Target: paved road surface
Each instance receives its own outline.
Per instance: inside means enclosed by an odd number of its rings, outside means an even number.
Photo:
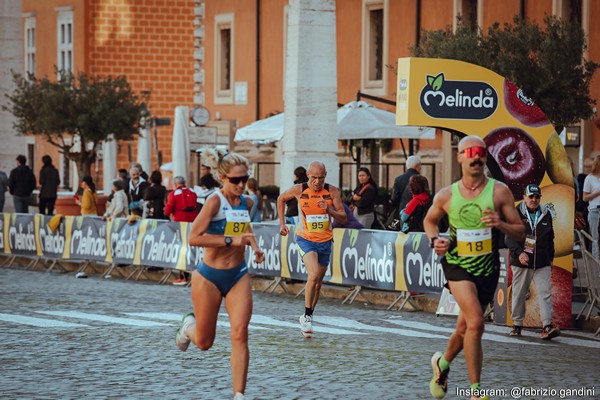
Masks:
[[[228,319],[223,310],[214,347],[207,352],[201,352],[192,345],[186,353],[178,351],[174,343],[174,335],[181,313],[191,309],[190,289],[186,288],[101,278],[77,279],[72,275],[0,268],[0,398],[5,399],[216,399],[231,399],[229,363]],[[250,336],[251,358],[247,396],[253,399],[429,399],[430,361],[431,354],[443,349],[453,328],[454,319],[425,313],[391,312],[360,304],[342,306],[338,301],[322,300],[315,313],[315,336],[308,341],[299,333],[298,318],[303,309],[303,300],[285,296],[255,293]],[[493,398],[512,398],[509,391],[514,387],[541,387],[553,389],[594,388],[594,396],[565,396],[573,399],[600,398],[600,341],[588,333],[569,332],[547,344],[538,339],[538,332],[527,332],[522,339],[508,338],[508,328],[487,324],[484,344],[485,358],[482,382],[485,388],[505,390],[505,394]],[[469,388],[464,359],[461,355],[453,362],[448,399],[466,398],[457,394],[457,388]],[[540,394],[521,397],[525,399],[558,399],[558,393],[554,396]]]

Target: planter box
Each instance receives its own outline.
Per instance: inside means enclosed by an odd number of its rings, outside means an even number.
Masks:
[[[71,195],[64,196],[58,196],[55,206],[55,213],[65,215],[72,216],[76,216],[81,215],[81,207],[75,202],[75,198]],[[96,206],[99,216],[102,216],[106,210],[107,196],[99,195],[96,202]]]

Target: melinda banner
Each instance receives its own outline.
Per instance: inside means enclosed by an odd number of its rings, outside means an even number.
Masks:
[[[37,246],[37,255],[49,258],[61,258],[64,253],[66,239],[64,217],[56,229],[53,233],[47,223],[53,218],[50,216],[39,214],[35,214],[35,226]]]
[[[76,217],[70,216],[65,217],[66,227],[66,243],[63,256],[64,259],[105,261],[107,256],[106,223],[99,218],[79,216]]]
[[[187,240],[182,236],[182,232],[187,234],[187,223],[171,222],[164,220],[147,219],[142,221],[140,225],[140,236],[142,239],[138,241],[138,249],[136,261],[136,265],[149,265],[168,268],[186,269],[185,261],[185,257],[187,249]]]
[[[10,254],[32,256],[37,256],[37,247],[35,231],[34,215],[30,214],[4,214],[3,244],[5,253]]]

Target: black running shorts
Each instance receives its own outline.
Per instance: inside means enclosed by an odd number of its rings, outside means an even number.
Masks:
[[[476,276],[457,265],[447,263],[445,257],[442,257],[441,262],[445,277],[447,281],[458,281],[467,280],[475,283],[477,290],[479,301],[483,309],[493,300],[495,293],[499,277],[499,270],[497,267],[493,273],[488,276]],[[447,282],[445,286],[449,289]]]

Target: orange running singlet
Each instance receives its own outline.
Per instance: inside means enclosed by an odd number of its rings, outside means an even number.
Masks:
[[[320,192],[316,192],[309,188],[307,182],[302,185],[302,192],[298,199],[298,205],[300,220],[297,229],[298,236],[313,242],[325,242],[331,240],[333,236],[331,228],[331,219],[324,209],[321,209],[318,205],[318,201],[322,199],[326,200],[329,208],[334,204],[329,189],[329,184],[324,184],[323,188]]]

